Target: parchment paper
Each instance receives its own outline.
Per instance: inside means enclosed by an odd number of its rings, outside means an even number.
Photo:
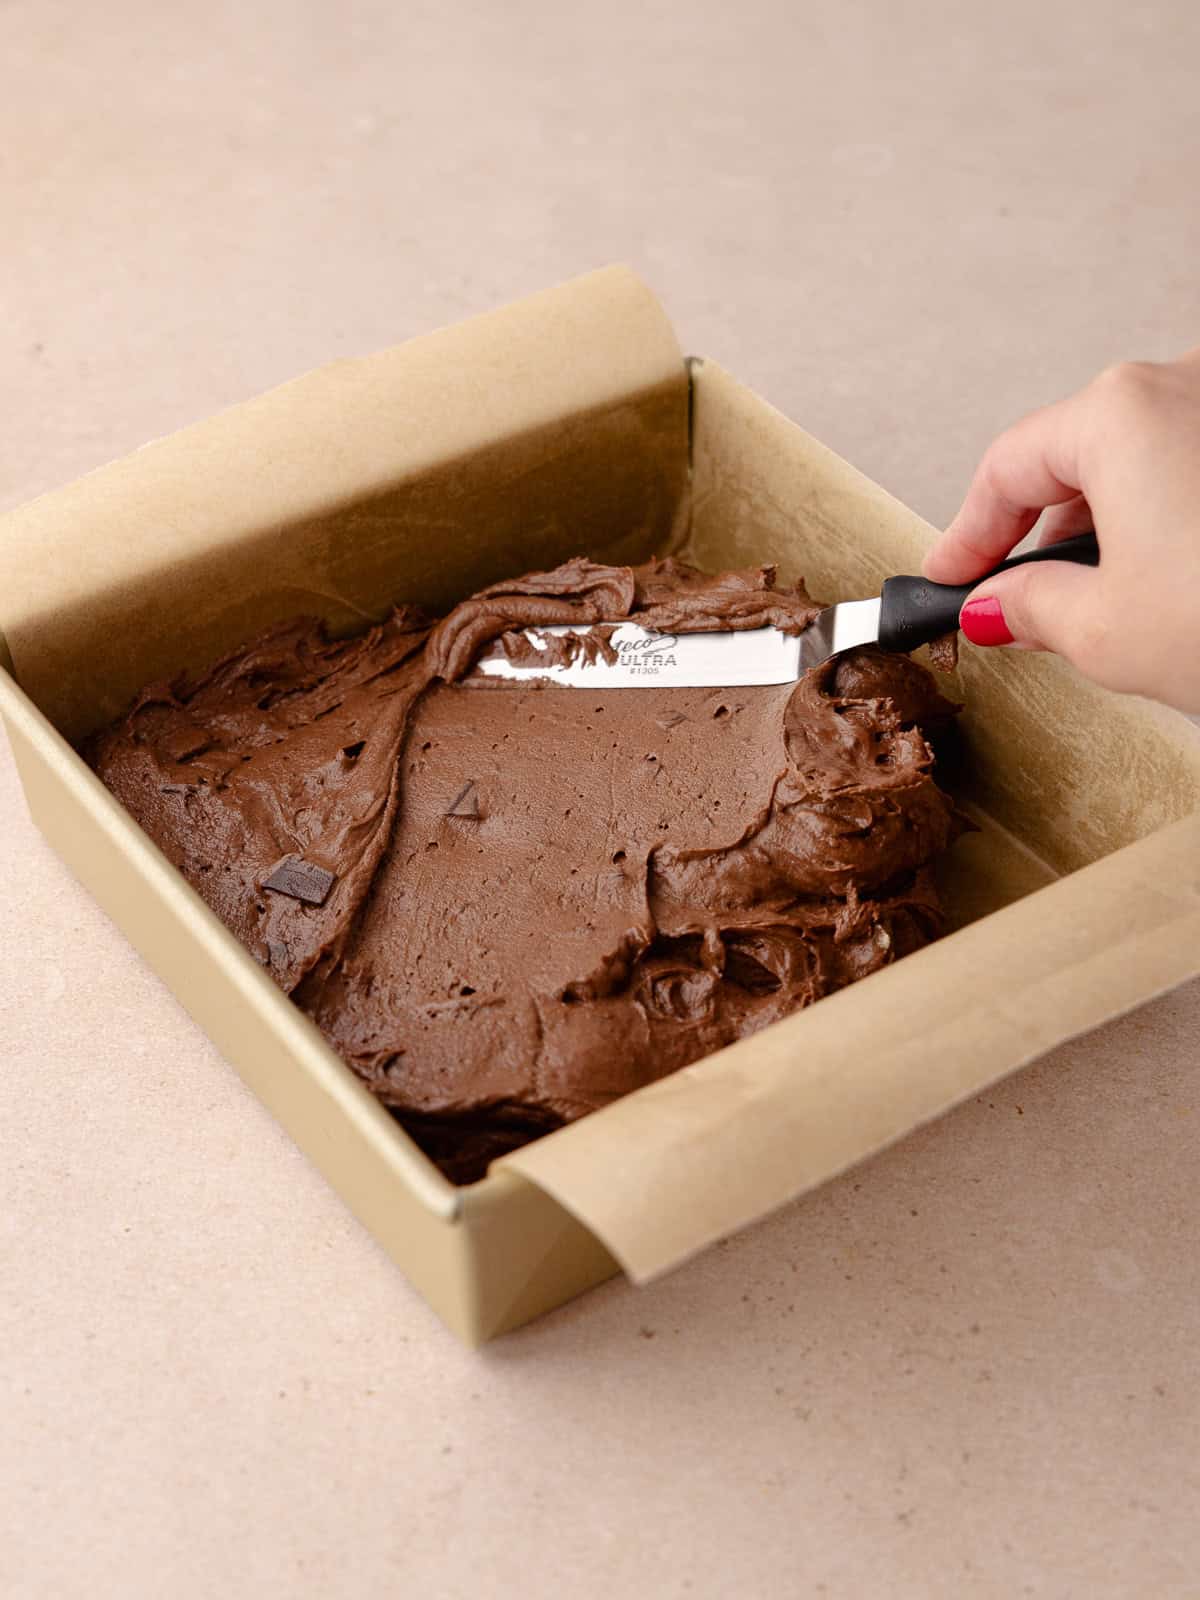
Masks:
[[[77,736],[114,717],[147,681],[211,661],[268,623],[301,614],[320,615],[342,630],[382,616],[396,598],[442,610],[482,583],[560,560],[582,549],[617,560],[639,558],[679,540],[686,520],[687,382],[678,345],[659,304],[630,270],[614,266],[393,349],[327,366],[160,441],[10,513],[0,523],[0,625],[18,682],[66,736]]]
[[[401,597],[440,608],[481,583],[581,552],[623,560],[681,546],[707,567],[774,559],[831,599],[866,593],[888,572],[915,566],[929,531],[909,512],[711,365],[696,369],[689,467],[689,390],[680,351],[657,303],[629,271],[612,268],[404,347],[323,369],[143,450],[12,514],[0,524],[0,618],[20,685],[63,734],[74,736],[112,716],[149,679],[208,661],[269,621],[308,609],[347,629]],[[992,819],[984,864],[964,853],[958,867],[982,893],[974,912],[1004,907],[839,995],[509,1157],[503,1163],[580,1218],[637,1280],[649,1277],[860,1159],[1049,1047],[1200,971],[1200,748],[1186,722],[1084,686],[1059,663],[998,657],[963,665],[974,799]],[[65,747],[49,751],[66,792],[94,782]],[[245,964],[226,930],[213,926],[214,971],[226,939],[231,973]]]

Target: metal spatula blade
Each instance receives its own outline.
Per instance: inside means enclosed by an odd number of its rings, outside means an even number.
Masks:
[[[558,625],[524,630],[523,638],[533,650],[548,655],[553,638],[601,632],[616,660],[577,658],[569,663],[511,662],[499,641],[480,657],[475,668],[481,675],[518,680],[543,679],[574,688],[770,686],[794,682],[802,673],[837,652],[874,641],[878,635],[880,600],[869,600],[828,607],[798,637],[771,627],[733,632],[656,633],[629,622],[621,623],[609,631],[601,625]]]
[[[902,576],[886,580],[879,598],[845,602],[825,608],[797,637],[769,627],[737,631],[666,634],[630,622],[555,625],[524,630],[520,664],[511,660],[499,640],[480,655],[474,671],[483,676],[512,680],[546,680],[569,687],[593,688],[766,686],[792,683],[808,670],[845,651],[868,643],[905,653],[957,629],[961,604],[984,577],[962,586],[937,585],[923,578]],[[1098,565],[1100,551],[1094,534],[1086,534],[1009,559],[986,576],[1034,561],[1067,560],[1086,565]],[[603,639],[608,649],[581,649],[573,660],[538,662],[536,654],[554,655],[553,640],[573,634]]]

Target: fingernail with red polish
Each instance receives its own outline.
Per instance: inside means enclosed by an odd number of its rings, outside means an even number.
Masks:
[[[979,646],[993,646],[1013,643],[1014,636],[1006,624],[1000,602],[995,597],[968,598],[960,611],[960,628],[970,642]]]

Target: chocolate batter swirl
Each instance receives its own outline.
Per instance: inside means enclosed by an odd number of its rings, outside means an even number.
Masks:
[[[860,650],[780,688],[587,690],[469,677],[481,648],[528,625],[630,619],[664,632],[804,625],[818,610],[801,586],[777,588],[771,567],[709,576],[669,559],[631,570],[578,560],[481,591],[435,625],[404,605],[360,638],[333,640],[312,620],[274,628],[198,677],[150,686],[121,721],[89,741],[85,754],[102,778],[209,905],[451,1177],[470,1182],[498,1154],[683,1066],[871,972],[938,936],[943,924],[930,865],[962,828],[951,801],[934,783],[928,734],[954,713],[918,664]]]

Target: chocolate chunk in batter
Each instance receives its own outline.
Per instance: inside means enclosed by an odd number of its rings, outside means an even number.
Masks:
[[[461,790],[446,813],[447,816],[475,820],[482,818],[476,784],[472,781],[468,781]]]
[[[281,862],[263,883],[263,888],[283,894],[310,905],[319,906],[324,904],[336,878],[336,874],[314,863],[301,859],[290,859]]]

